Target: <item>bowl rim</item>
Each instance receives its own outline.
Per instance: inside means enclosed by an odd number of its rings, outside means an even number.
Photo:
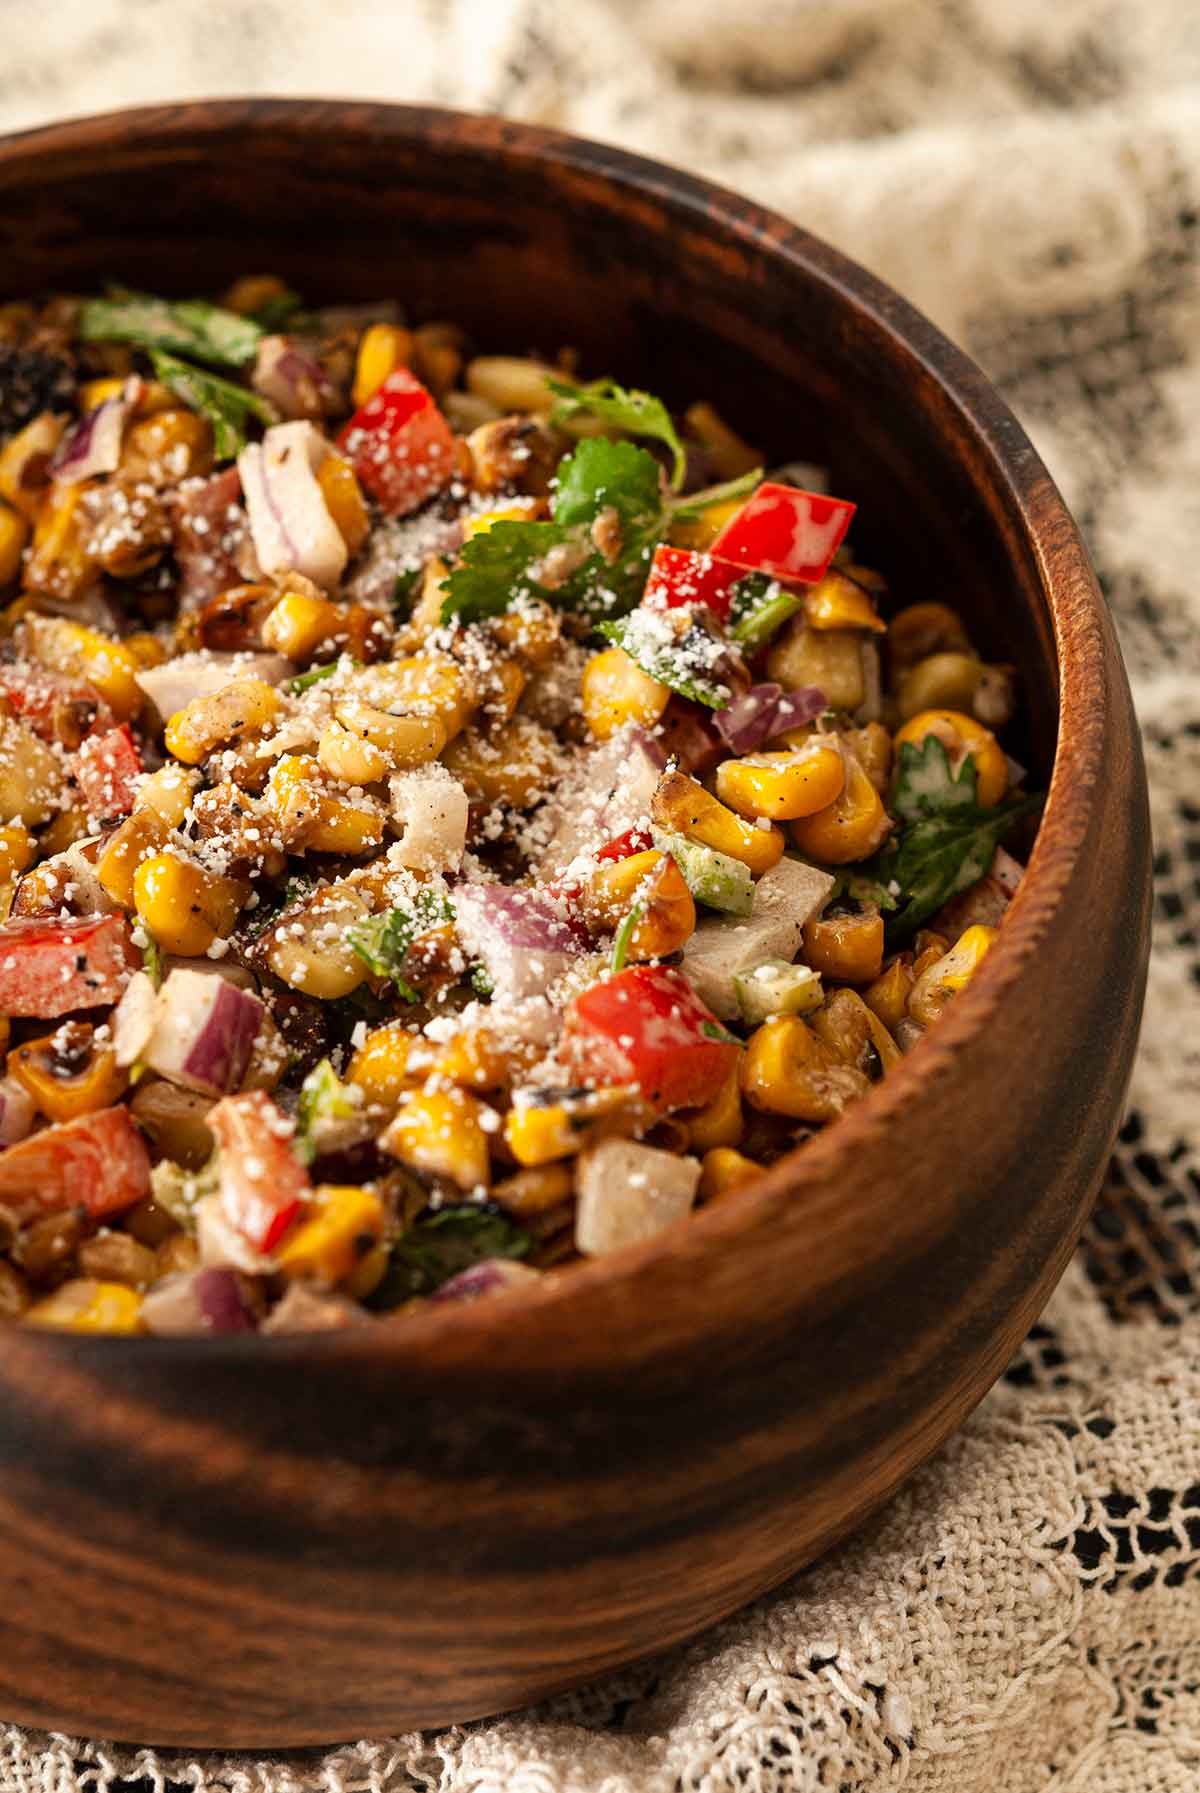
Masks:
[[[172,1338],[42,1334],[69,1355],[99,1351],[190,1361],[197,1348],[227,1358],[260,1359],[262,1351],[302,1358],[312,1353],[430,1361],[452,1340],[454,1359],[463,1363],[493,1335],[498,1302],[517,1298],[531,1317],[570,1304],[588,1289],[649,1279],[664,1260],[712,1258],[798,1195],[831,1194],[841,1166],[924,1087],[937,1084],[964,1043],[989,1025],[1015,983],[1025,976],[1072,876],[1076,855],[1103,794],[1098,779],[1105,725],[1114,693],[1106,674],[1102,598],[1076,525],[1048,472],[1012,411],[973,361],[889,285],[798,224],[704,177],[599,141],[482,112],[361,100],[242,96],[110,110],[0,135],[0,178],[23,159],[72,160],[93,152],[101,162],[116,137],[159,151],[203,151],[205,144],[271,127],[307,135],[336,132],[484,156],[496,152],[533,168],[555,166],[655,200],[678,222],[780,260],[887,333],[984,454],[976,491],[988,491],[1026,550],[1051,621],[1058,668],[1058,731],[1046,801],[1027,870],[995,944],[970,986],[918,1048],[835,1123],[779,1160],[751,1184],[673,1224],[650,1240],[546,1272],[538,1282],[481,1302],[435,1305],[336,1332]],[[703,1304],[696,1304],[692,1334],[703,1332]],[[819,1201],[807,1214],[819,1226]]]

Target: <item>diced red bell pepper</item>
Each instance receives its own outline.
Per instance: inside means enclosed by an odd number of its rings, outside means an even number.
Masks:
[[[129,923],[122,913],[66,920],[32,917],[12,919],[0,927],[0,1013],[12,1017],[55,1018],[74,1011],[114,1004],[121,999],[131,970],[141,965],[141,958],[132,942]]]
[[[46,1128],[0,1153],[0,1205],[15,1211],[20,1222],[67,1207],[81,1207],[98,1220],[126,1209],[150,1194],[150,1160],[147,1148],[126,1106],[103,1108]]]
[[[351,418],[339,435],[339,445],[350,458],[359,481],[390,516],[404,515],[414,510],[449,483],[455,470],[456,454],[453,432],[429,392],[406,367],[394,369],[378,390]]]
[[[741,569],[759,571],[784,581],[814,583],[822,579],[845,535],[857,507],[852,503],[768,481],[759,487],[713,542],[710,551],[714,559],[730,562]]]
[[[743,576],[741,568],[715,559],[712,554],[661,544],[655,549],[642,602],[655,607],[670,608],[691,604],[704,604],[724,622],[730,613],[732,587]]]
[[[562,1052],[574,1071],[605,1085],[637,1084],[649,1103],[669,1109],[707,1105],[717,1096],[736,1059],[738,1045],[697,996],[683,974],[671,968],[637,965],[593,986],[574,999],[566,1010]]]
[[[653,848],[653,836],[648,828],[635,825],[597,850],[595,857],[598,862],[616,862]]]
[[[281,1239],[313,1192],[309,1175],[292,1149],[292,1127],[265,1092],[253,1091],[222,1098],[208,1114],[207,1123],[221,1149],[219,1200],[229,1224],[258,1251],[267,1255]]]
[[[88,815],[99,821],[116,820],[129,814],[133,807],[138,780],[143,770],[141,757],[128,724],[93,736],[84,741],[75,757],[73,771]]]
[[[95,727],[112,727],[112,712],[99,692],[89,683],[21,664],[0,667],[0,696],[27,727],[45,741],[73,745]]]

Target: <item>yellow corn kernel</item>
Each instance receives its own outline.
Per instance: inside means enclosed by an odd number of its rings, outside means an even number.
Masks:
[[[0,824],[19,824],[26,829],[36,827],[49,820],[59,806],[64,786],[64,767],[48,746],[29,729],[10,715],[0,713]]]
[[[96,575],[98,562],[87,544],[90,532],[86,525],[82,499],[87,488],[83,483],[66,485],[54,482],[39,507],[30,552],[24,564],[23,583],[26,589],[48,593],[63,599],[76,598]]]
[[[701,552],[708,550],[724,528],[745,504],[744,497],[716,502],[705,507],[698,517],[673,523],[667,533],[670,544]]]
[[[600,866],[589,878],[581,900],[596,925],[615,930],[637,904],[640,910],[626,943],[626,958],[635,961],[664,957],[680,949],[696,928],[696,908],[691,892],[673,856],[651,849]]]
[[[612,647],[593,655],[584,668],[581,685],[583,712],[592,734],[597,740],[605,741],[628,722],[651,728],[665,711],[671,695],[668,687],[650,677],[619,647]]]
[[[201,774],[173,763],[167,763],[156,771],[144,777],[138,787],[134,809],[148,808],[153,810],[171,830],[182,825],[201,782]]]
[[[318,647],[331,641],[338,629],[340,619],[337,607],[326,598],[297,591],[284,593],[266,617],[262,625],[261,636],[264,647],[295,661],[307,661]]]
[[[887,728],[879,722],[873,721],[860,728],[847,730],[841,739],[858,760],[881,795],[887,791],[892,765],[892,738]]]
[[[691,405],[685,413],[685,422],[692,433],[704,446],[713,469],[721,480],[735,479],[760,467],[762,456],[725,422],[709,402],[699,401]]]
[[[805,856],[824,864],[841,865],[866,858],[881,845],[891,826],[882,798],[856,757],[847,750],[845,757],[845,785],[836,800],[826,808],[791,823],[793,840]]]
[[[533,521],[545,513],[545,501],[536,497],[523,497],[466,518],[463,525],[463,539],[464,543],[475,536],[489,531],[496,523],[504,521]]]
[[[660,779],[651,801],[652,818],[665,827],[737,859],[746,865],[753,876],[759,876],[778,863],[784,851],[784,838],[779,828],[747,822],[712,795],[696,780],[681,772],[668,772]]]
[[[442,1092],[413,1094],[404,1100],[379,1142],[382,1149],[413,1170],[448,1179],[466,1191],[488,1186],[490,1179],[488,1139],[480,1120],[484,1107],[473,1097],[458,1089]]]
[[[365,1301],[379,1285],[387,1271],[391,1260],[390,1246],[382,1241],[366,1252],[342,1282],[342,1290],[355,1300]]]
[[[27,1310],[22,1317],[25,1324],[57,1330],[95,1334],[132,1334],[141,1331],[141,1296],[137,1291],[123,1284],[85,1279],[76,1279],[67,1282]]]
[[[368,976],[368,969],[347,938],[348,930],[366,920],[369,911],[361,896],[344,881],[320,889],[300,907],[289,910],[266,934],[264,953],[271,971],[289,986],[305,994],[323,1000],[334,1000],[358,988]]]
[[[164,664],[168,657],[166,648],[156,637],[148,632],[141,631],[125,638],[123,644],[127,652],[133,656],[139,668],[148,669]]]
[[[81,411],[88,413],[96,409],[102,404],[123,395],[126,384],[126,376],[112,376],[93,379],[84,383],[79,389],[79,396]]]
[[[63,1122],[114,1104],[120,1099],[128,1085],[128,1073],[118,1067],[113,1050],[90,1050],[80,1071],[70,1075],[64,1072],[60,1055],[56,1047],[56,1032],[51,1035],[25,1042],[7,1055],[7,1074],[25,1089],[42,1115],[52,1122]]]
[[[976,692],[987,670],[982,662],[972,654],[944,651],[924,657],[902,673],[897,686],[896,702],[901,722],[908,721],[922,712],[933,709],[949,709],[973,713]]]
[[[969,648],[968,638],[961,620],[955,611],[945,604],[925,601],[904,607],[892,619],[888,628],[888,653],[893,671],[898,672],[931,655],[943,652],[966,653]]]
[[[39,835],[39,844],[45,858],[65,851],[77,842],[89,838],[91,831],[91,822],[87,811],[80,807],[68,807],[58,813]],[[42,868],[36,867],[35,873]]]
[[[879,910],[865,910],[859,913],[820,917],[805,924],[803,934],[803,955],[806,963],[823,977],[849,984],[871,983],[880,976],[884,943],[884,922]]]
[[[914,981],[911,966],[899,956],[870,985],[863,993],[863,1001],[893,1035],[900,1021],[906,1015],[909,995]]]
[[[879,616],[871,595],[858,584],[833,567],[820,581],[806,589],[804,596],[804,618],[809,628],[819,631],[842,629],[857,629],[883,633],[887,627]]]
[[[520,1165],[533,1169],[574,1155],[584,1147],[607,1133],[628,1133],[652,1119],[650,1111],[634,1087],[613,1086],[549,1101],[517,1101],[505,1116],[504,1135],[508,1150]]]
[[[389,770],[401,770],[416,767],[436,759],[446,744],[447,734],[443,724],[436,716],[393,715],[357,698],[349,697],[335,703],[334,716],[344,730],[384,759]]]
[[[840,1063],[829,1048],[800,1017],[784,1016],[768,1020],[751,1035],[742,1058],[742,1087],[746,1100],[759,1109],[813,1124],[835,1120],[852,1100],[866,1091],[869,1085],[865,1074]]]
[[[330,453],[321,463],[316,472],[316,479],[329,513],[342,536],[351,557],[358,553],[369,531],[370,518],[357,477],[350,462],[340,455]]]
[[[278,715],[282,702],[276,690],[257,677],[235,679],[215,693],[195,698],[168,720],[164,740],[170,753],[187,765],[197,765],[215,749],[263,728]]]
[[[862,1072],[873,1082],[900,1062],[901,1052],[888,1030],[855,990],[843,988],[832,992],[821,1007],[809,1019],[814,1032],[840,1062]]]
[[[561,1160],[542,1165],[527,1167],[494,1185],[491,1192],[492,1200],[511,1214],[530,1216],[547,1213],[569,1200],[574,1190],[574,1169],[569,1163]]]
[[[990,949],[997,935],[996,929],[977,924],[966,929],[950,950],[923,969],[916,979],[909,997],[908,1013],[920,1026],[928,1027],[939,1017],[949,1000],[966,986]]]
[[[740,1076],[740,1065],[736,1061],[721,1090],[709,1105],[682,1117],[688,1130],[688,1150],[705,1154],[715,1147],[735,1147],[742,1135],[743,1127]]]
[[[718,797],[738,813],[752,820],[761,816],[776,820],[792,820],[818,812],[836,800],[845,783],[845,766],[838,748],[818,741],[799,752],[768,752],[727,759],[717,767],[716,788]]]
[[[207,419],[175,402],[173,395],[169,395],[169,404],[153,408],[130,427],[122,456],[122,470],[136,478],[147,478],[157,485],[172,484],[184,478],[207,474],[213,466],[213,431]]]
[[[473,796],[488,804],[502,803],[514,808],[527,808],[548,790],[557,758],[557,744],[552,733],[529,716],[518,715],[486,734],[472,728],[450,742],[442,756],[443,763]]]
[[[976,800],[981,807],[992,807],[1002,799],[1008,786],[1008,768],[1006,756],[995,736],[971,715],[953,709],[930,709],[913,716],[895,734],[897,752],[904,743],[918,745],[931,733],[936,735],[946,749],[952,767],[956,771],[968,754],[973,758],[977,775]]]
[[[384,1214],[381,1198],[369,1188],[352,1185],[319,1185],[313,1192],[311,1208],[287,1234],[275,1253],[279,1271],[290,1280],[302,1278],[333,1286],[349,1276],[378,1245],[383,1232]]]
[[[545,1050],[526,1042],[503,1041],[494,1029],[480,1025],[464,1027],[448,1040],[437,1055],[433,1067],[434,1074],[475,1091],[484,1092],[506,1088],[520,1073],[533,1065]]]
[[[347,1080],[363,1089],[368,1105],[395,1109],[414,1078],[409,1064],[418,1043],[401,1022],[390,1022],[374,1030],[357,1050],[346,1074]]]
[[[191,958],[205,953],[215,939],[229,936],[244,899],[243,890],[235,881],[213,874],[175,852],[163,852],[142,860],[133,875],[134,905],[140,919],[162,950]]]
[[[40,665],[71,678],[86,680],[96,687],[120,722],[132,719],[142,707],[144,697],[134,677],[141,666],[125,644],[111,639],[91,628],[59,617],[28,615],[23,622],[28,654]]]
[[[410,365],[414,349],[413,334],[405,328],[385,323],[377,323],[369,326],[363,333],[358,346],[352,392],[353,404],[357,409],[365,405],[397,367]]]
[[[789,690],[814,685],[823,692],[829,707],[836,710],[854,711],[863,703],[866,691],[863,657],[863,633],[857,630],[829,629],[815,630],[801,614],[786,624],[770,645],[767,657],[767,677]]]
[[[160,853],[171,840],[171,827],[153,804],[136,807],[131,815],[122,822],[109,838],[96,866],[98,881],[113,902],[128,911],[135,907],[134,879],[139,865],[149,857]]]
[[[324,729],[318,741],[317,758],[323,769],[332,777],[345,785],[360,786],[380,781],[389,769],[389,758],[361,736],[347,729],[337,720]]]
[[[476,357],[468,363],[465,372],[465,384],[470,393],[485,400],[500,412],[547,412],[553,407],[554,397],[547,384],[548,379],[562,379],[563,370],[532,359],[497,355]]]
[[[10,882],[31,865],[36,854],[37,847],[28,829],[19,823],[0,825],[0,883]]]
[[[553,657],[561,640],[562,624],[560,615],[543,601],[530,599],[496,619],[492,626],[495,639],[533,667],[544,665]]]
[[[424,717],[435,717],[442,722],[449,740],[464,728],[476,706],[476,699],[462,667],[447,654],[426,653],[400,658],[371,670],[372,691],[385,682],[391,691],[388,706]]]
[[[0,450],[0,495],[31,523],[35,522],[49,480],[48,465],[66,430],[69,420],[66,416],[43,412],[11,437]]]
[[[322,783],[317,759],[302,755],[284,755],[273,766],[264,791],[264,802],[280,824],[280,833],[288,850],[307,850],[354,856],[379,846],[383,837],[383,818],[380,812],[328,794]]]
[[[490,729],[499,721],[506,721],[513,716],[527,682],[527,673],[515,658],[498,662],[490,667],[481,682],[481,722]]]
[[[718,1145],[707,1151],[702,1160],[701,1176],[698,1188],[698,1197],[701,1202],[709,1202],[761,1174],[762,1166],[736,1150]]]
[[[29,537],[29,527],[24,517],[15,509],[0,501],[0,589],[16,579],[21,567],[22,556]]]

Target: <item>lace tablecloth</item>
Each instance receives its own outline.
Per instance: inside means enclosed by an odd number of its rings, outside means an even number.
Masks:
[[[1006,1376],[962,1433],[852,1544],[687,1648],[538,1709],[477,1727],[273,1761],[156,1756],[0,1728],[0,1787],[61,1793],[129,1777],[266,1793],[433,1788],[469,1793],[770,1793],[901,1788],[917,1793],[1188,1793],[1200,1786],[1200,628],[1200,287],[1200,6],[1187,0],[601,0],[419,0],[389,9],[360,0],[86,0],[4,0],[0,129],[117,103],[248,89],[434,100],[503,112],[595,135],[697,168],[783,209],[882,273],[966,344],[1007,393],[1056,474],[1092,545],[1120,627],[1145,731],[1156,834],[1156,936],[1145,1037],[1111,1181],[1059,1293]]]

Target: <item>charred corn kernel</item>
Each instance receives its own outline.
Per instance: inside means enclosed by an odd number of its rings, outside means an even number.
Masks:
[[[83,1276],[136,1289],[144,1289],[158,1278],[158,1265],[156,1253],[124,1232],[107,1231],[83,1241],[78,1249],[77,1261]]]
[[[804,620],[811,629],[821,631],[844,629],[856,629],[885,633],[886,625],[879,616],[870,593],[840,570],[832,568],[821,580],[807,588],[804,595]]]
[[[546,381],[562,377],[562,370],[531,359],[503,356],[481,356],[469,361],[465,371],[465,383],[469,392],[488,401],[501,412],[549,412],[555,399]]]
[[[908,999],[914,981],[911,965],[898,956],[863,993],[863,1001],[892,1034],[907,1012]]]
[[[464,728],[476,705],[475,694],[462,667],[446,654],[423,653],[397,659],[372,670],[371,689],[376,691],[386,685],[390,695],[388,707],[426,717],[435,717],[442,722],[447,738],[451,739]]]
[[[20,571],[22,556],[29,538],[29,528],[25,519],[16,509],[0,501],[0,588],[16,580]]]
[[[627,941],[626,957],[633,961],[664,957],[680,949],[696,928],[696,908],[691,892],[673,856],[657,850],[648,850],[600,866],[589,878],[581,900],[596,926],[615,930],[637,904],[639,913]]]
[[[66,485],[56,482],[47,491],[38,509],[30,551],[24,562],[22,582],[26,589],[50,594],[61,599],[75,599],[96,576],[98,561],[88,545],[90,532],[82,500],[87,489],[83,483]]]
[[[442,1092],[413,1094],[404,1100],[379,1142],[382,1149],[414,1171],[448,1179],[466,1191],[487,1186],[490,1181],[488,1137],[480,1121],[485,1110],[475,1098],[458,1089]]]
[[[319,761],[306,755],[284,755],[276,762],[267,780],[264,797],[268,808],[278,821],[282,840],[289,850],[308,850],[354,856],[380,845],[383,837],[383,815],[376,809],[329,794],[322,784]]]
[[[779,828],[747,822],[712,795],[696,780],[681,772],[667,772],[659,781],[651,801],[651,817],[663,826],[741,861],[755,877],[777,864],[784,851],[784,838]]]
[[[916,936],[911,969],[913,983],[949,951],[950,943],[942,936],[923,931]]]
[[[60,617],[27,615],[22,624],[27,653],[38,664],[67,677],[85,680],[95,686],[120,721],[130,720],[140,709],[144,698],[135,678],[140,663],[124,644],[111,639],[96,630]]]
[[[716,1146],[705,1152],[702,1162],[701,1175],[698,1187],[699,1201],[711,1201],[728,1191],[740,1186],[761,1173],[762,1166],[730,1147]]]
[[[492,1200],[508,1212],[522,1216],[540,1215],[551,1211],[569,1200],[574,1190],[574,1169],[569,1163],[560,1160],[539,1166],[528,1167],[494,1185],[491,1192]]]
[[[380,1242],[384,1224],[384,1211],[380,1197],[367,1187],[325,1184],[314,1189],[311,1207],[287,1234],[275,1253],[279,1272],[289,1280],[308,1279],[332,1286],[343,1281]]]
[[[490,530],[496,523],[506,521],[532,521],[544,514],[545,504],[542,499],[535,497],[525,497],[468,517],[463,524],[463,542]]]
[[[0,450],[0,495],[31,523],[35,521],[49,481],[48,464],[66,431],[69,420],[66,416],[43,412],[11,437]]]
[[[135,907],[135,876],[140,864],[148,858],[161,852],[171,840],[171,827],[153,804],[137,807],[109,838],[96,866],[98,881],[111,900],[127,911]]]
[[[52,1329],[95,1334],[132,1334],[141,1331],[141,1295],[126,1285],[89,1279],[75,1279],[65,1283],[58,1289],[29,1308],[22,1317],[25,1324]]]
[[[118,1067],[113,1050],[96,1050],[91,1043],[91,1029],[86,1029],[87,1041],[79,1068],[71,1070],[70,1041],[63,1040],[64,1028],[48,1036],[25,1042],[7,1055],[7,1074],[23,1087],[49,1122],[61,1122],[115,1104],[124,1093],[128,1083],[128,1073]]]
[[[245,316],[252,316],[275,302],[288,297],[289,289],[280,277],[268,274],[242,276],[235,280],[226,291],[222,299],[223,306]]]
[[[762,459],[757,451],[726,423],[711,404],[701,401],[691,405],[685,413],[685,421],[692,433],[705,447],[709,461],[720,479],[734,479],[759,467]]]
[[[122,455],[122,469],[134,477],[148,479],[157,486],[172,484],[184,478],[202,476],[211,471],[213,464],[213,432],[208,419],[173,402],[134,422],[128,433]]]
[[[337,722],[354,738],[384,758],[389,769],[402,770],[425,764],[437,758],[446,744],[446,730],[439,718],[431,716],[396,715],[380,710],[360,699],[346,698],[336,703],[334,712]]]
[[[64,771],[60,761],[46,744],[15,718],[0,713],[0,825],[17,824],[24,828],[36,827],[48,821],[58,807],[64,788]]]
[[[409,1067],[417,1042],[400,1022],[390,1022],[370,1033],[351,1061],[346,1080],[362,1088],[367,1102],[375,1106],[395,1108],[414,1078]]]
[[[553,657],[561,639],[562,629],[561,618],[549,605],[540,600],[529,599],[495,620],[493,630],[496,640],[533,667],[544,665]]]
[[[892,765],[892,739],[889,731],[883,724],[873,721],[860,728],[848,730],[843,737],[845,744],[858,760],[881,795],[887,791]]]
[[[433,1074],[482,1093],[507,1087],[520,1072],[530,1067],[543,1055],[541,1049],[524,1042],[503,1042],[494,1029],[483,1026],[469,1026],[462,1029],[446,1042],[434,1061]]]
[[[998,930],[981,925],[973,925],[965,931],[950,950],[923,970],[916,979],[909,997],[908,1012],[910,1017],[922,1026],[928,1027],[937,1019],[949,1000],[967,985],[993,944]]]
[[[708,1106],[683,1117],[688,1133],[688,1150],[704,1154],[715,1148],[736,1146],[743,1132],[743,1120],[739,1064],[735,1063],[719,1093]]]
[[[652,727],[664,712],[671,696],[670,688],[650,677],[619,647],[613,647],[593,655],[583,670],[581,691],[584,716],[595,739],[605,741],[626,724],[635,723],[643,727]]]
[[[248,677],[235,679],[214,694],[195,698],[168,720],[164,740],[171,755],[188,765],[198,765],[213,750],[262,729],[276,717],[282,705],[277,690],[258,678]]]
[[[815,685],[823,692],[829,708],[854,712],[863,702],[866,690],[863,660],[863,634],[858,630],[813,629],[802,616],[797,616],[782,629],[769,648],[767,658],[767,677],[789,690]]]
[[[326,456],[317,470],[316,479],[329,513],[342,536],[351,557],[358,553],[369,531],[370,518],[358,479],[350,462],[340,455],[332,454]]]
[[[156,771],[143,777],[138,787],[134,809],[148,808],[153,810],[171,830],[182,825],[201,782],[201,776],[198,772],[168,762]]]
[[[350,993],[365,981],[369,970],[348,939],[348,931],[366,919],[368,907],[359,894],[343,882],[322,888],[301,906],[288,911],[266,934],[264,953],[271,971],[294,989],[322,1000],[332,1000]]]
[[[371,324],[363,333],[357,351],[351,401],[356,409],[365,405],[397,367],[407,366],[412,360],[414,344],[412,332],[401,327],[385,323]]]
[[[40,834],[39,843],[43,854],[48,857],[65,851],[77,842],[88,838],[92,829],[88,812],[80,807],[71,806],[59,812]]]
[[[888,652],[893,671],[900,671],[931,655],[943,652],[965,653],[970,648],[966,632],[958,614],[947,605],[936,602],[920,602],[902,608],[892,619],[888,628]]]
[[[349,730],[336,720],[324,729],[318,741],[317,757],[321,766],[330,776],[347,785],[364,785],[380,781],[389,770],[390,762],[387,756],[360,735]]]
[[[845,756],[845,784],[841,793],[829,807],[791,823],[792,836],[802,854],[821,863],[839,865],[867,858],[882,844],[890,828],[890,822],[881,796],[856,758],[848,751]]]
[[[835,801],[846,782],[844,761],[836,746],[817,743],[797,752],[770,752],[727,759],[716,770],[717,797],[744,817],[755,819],[761,816],[774,820],[792,820],[815,813]]]
[[[903,672],[899,680],[896,695],[897,707],[902,723],[929,709],[951,709],[972,712],[975,695],[985,669],[982,662],[972,655],[960,652],[944,651],[922,659]]]
[[[750,1036],[742,1061],[742,1086],[744,1097],[756,1108],[813,1124],[835,1120],[851,1101],[869,1088],[865,1074],[841,1063],[803,1019],[784,1016],[767,1021]]]
[[[889,1031],[855,991],[848,989],[838,989],[830,994],[823,1005],[811,1017],[810,1024],[817,1036],[841,1062],[861,1072],[871,1081],[877,1081],[900,1061],[901,1054]]]
[[[454,327],[434,324],[419,327],[414,333],[413,361],[415,370],[433,395],[440,402],[457,380],[462,369],[463,358],[458,345],[459,336]]]
[[[368,1251],[341,1282],[342,1289],[354,1300],[365,1301],[379,1285],[387,1271],[391,1258],[390,1246],[382,1241]]]
[[[510,1153],[523,1167],[539,1167],[571,1156],[600,1137],[610,1133],[630,1133],[651,1119],[650,1111],[634,1087],[614,1086],[546,1101],[517,1099],[505,1116],[504,1139]]]
[[[37,851],[37,847],[28,829],[18,823],[0,825],[0,882],[10,882],[31,865]]]
[[[125,638],[123,645],[128,653],[132,655],[139,668],[148,669],[165,663],[168,656],[166,647],[153,635],[143,630]]]
[[[450,742],[441,759],[454,776],[462,781],[472,795],[489,804],[502,803],[514,808],[527,808],[547,791],[559,752],[554,736],[533,718],[519,714],[486,734],[472,728]]]
[[[808,966],[830,980],[856,985],[870,983],[880,976],[884,943],[884,922],[879,910],[865,910],[859,914],[827,915],[806,923],[803,932],[803,955]]]
[[[283,594],[264,620],[261,632],[263,646],[297,662],[308,660],[319,646],[330,642],[337,632],[340,618],[338,608],[324,597],[292,590]]]
[[[140,919],[162,950],[188,957],[204,954],[215,939],[229,936],[242,903],[242,891],[236,882],[209,872],[173,851],[150,855],[139,864],[133,876],[134,905]]]
[[[1008,763],[1004,752],[994,735],[971,715],[952,709],[930,709],[913,716],[895,734],[897,751],[906,742],[917,746],[931,733],[936,735],[946,749],[952,765],[956,770],[968,754],[974,762],[977,777],[976,800],[981,807],[992,807],[1000,801],[1008,787]]]
[[[667,534],[670,544],[701,552],[708,550],[726,525],[745,504],[745,498],[719,501],[704,508],[698,517],[672,524]]]

